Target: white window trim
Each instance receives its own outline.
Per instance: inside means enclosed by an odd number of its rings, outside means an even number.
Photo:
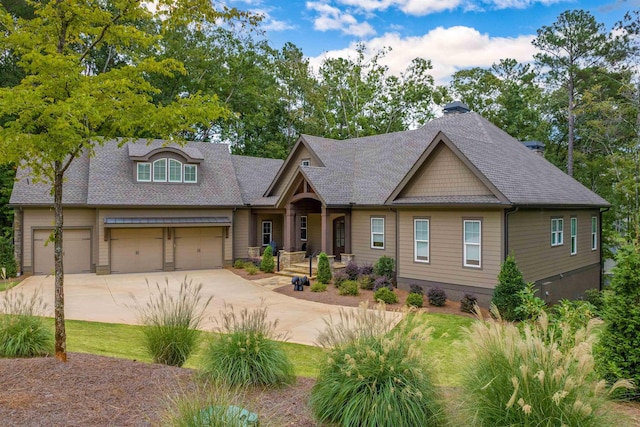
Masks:
[[[265,247],[269,245],[272,240],[273,242],[273,221],[269,220],[266,220],[261,222],[261,242],[263,247]],[[270,224],[270,232],[265,234],[264,230],[264,226],[266,223]],[[265,244],[264,242],[265,238],[264,240],[265,235],[269,235],[269,242]]]
[[[310,166],[310,159],[302,159],[301,162],[301,166]]]
[[[430,263],[430,220],[426,218],[415,218],[414,221],[414,261],[421,263]],[[427,222],[427,240],[418,240],[417,237],[417,226],[416,228],[418,222]],[[418,259],[418,243],[427,243],[427,254],[426,259]]]
[[[591,250],[597,250],[598,246],[598,219],[596,216],[592,216],[591,219]],[[595,226],[595,231],[594,228],[594,224]]]
[[[571,242],[570,240],[571,245],[570,252],[571,255],[576,255],[577,253],[577,230],[578,226],[576,217],[571,217],[570,220],[570,236]],[[575,226],[574,228],[574,224],[575,222]]]
[[[193,164],[184,164],[183,167],[183,174],[184,178],[183,182],[188,183],[197,183],[198,179],[198,169],[197,165]],[[193,168],[195,172],[195,179],[193,180],[187,180],[186,177],[186,171],[187,167],[193,167]]]
[[[166,158],[162,158],[162,159],[155,160],[153,163],[152,174],[152,180],[155,182],[167,182],[168,168],[168,163]],[[165,167],[164,168],[164,179],[156,179],[155,174],[156,163],[164,162]]]
[[[183,173],[183,164],[179,161],[178,160],[169,158],[167,161],[167,174],[169,182],[171,182],[178,183],[183,181],[182,177]],[[172,179],[171,178],[171,165],[172,161],[179,164],[180,176],[178,180]]]
[[[551,218],[551,246],[553,247],[558,246],[562,246],[564,243],[563,234],[564,236],[564,223],[563,218]],[[554,232],[553,230],[553,225],[555,221],[556,222],[562,226]],[[553,241],[553,237],[555,232],[556,236],[556,242],[554,245]]]
[[[304,215],[300,217],[300,237],[301,241],[305,241],[305,243],[308,239],[308,216]],[[302,234],[303,229],[305,232],[305,236],[303,239]],[[304,219],[304,227],[303,224],[303,217]]]
[[[463,266],[473,268],[481,268],[482,266],[482,220],[463,220],[463,257]],[[477,243],[466,242],[466,223],[478,222],[479,226],[479,242]],[[479,249],[478,254],[478,265],[472,264],[467,263],[467,246],[478,246]]]
[[[137,173],[136,177],[138,182],[151,182],[152,178],[152,167],[151,163],[145,162],[139,162],[136,167],[136,171]],[[143,166],[141,165],[145,165],[149,167],[149,179],[141,179],[140,176],[140,166]]]
[[[370,245],[371,249],[384,250],[385,248],[385,218],[383,217],[372,217],[370,220],[370,234],[371,232],[370,241]],[[383,231],[382,233],[373,231],[373,226],[374,220],[381,220],[382,222],[382,227]],[[382,246],[374,246],[374,235],[382,235]]]

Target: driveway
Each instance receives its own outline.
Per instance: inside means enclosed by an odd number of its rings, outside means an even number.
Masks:
[[[181,281],[186,277],[195,284],[203,283],[201,295],[205,301],[209,296],[213,297],[207,309],[201,329],[212,330],[217,316],[225,303],[233,305],[236,310],[243,308],[253,309],[259,306],[262,300],[268,308],[268,317],[272,320],[279,319],[277,332],[288,332],[289,342],[314,345],[318,332],[324,329],[324,321],[332,315],[335,320],[341,307],[296,299],[276,293],[264,287],[242,278],[225,269],[209,270],[108,275],[82,274],[73,274],[65,275],[65,315],[67,319],[114,323],[139,324],[135,310],[136,304],[145,304],[156,283],[164,284],[167,280],[172,290],[177,294]],[[54,276],[32,276],[22,281],[14,290],[29,295],[39,290],[48,306],[46,316],[53,317],[54,297]]]

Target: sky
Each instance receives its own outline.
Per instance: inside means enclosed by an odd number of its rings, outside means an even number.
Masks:
[[[371,54],[385,47],[392,49],[380,62],[388,66],[391,73],[398,74],[406,69],[412,59],[418,57],[429,59],[433,66],[432,74],[438,84],[445,84],[456,70],[474,67],[488,67],[504,58],[513,58],[521,62],[531,62],[536,51],[530,42],[536,37],[536,30],[546,25],[552,25],[563,11],[577,9],[587,10],[609,30],[629,11],[640,9],[640,0],[567,1],[563,0],[289,0],[230,0],[232,6],[262,14],[264,18],[261,26],[272,47],[280,48],[289,41],[301,49],[316,70],[324,57],[355,57],[356,43],[363,43]]]

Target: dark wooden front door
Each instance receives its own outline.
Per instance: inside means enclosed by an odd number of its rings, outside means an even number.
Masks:
[[[340,260],[340,255],[345,252],[345,216],[337,218],[333,221],[333,253],[335,256],[335,260]]]

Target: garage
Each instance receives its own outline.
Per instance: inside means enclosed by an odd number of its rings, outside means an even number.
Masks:
[[[110,271],[113,273],[131,273],[163,271],[163,228],[128,228],[126,229],[111,229],[110,250]]]
[[[199,228],[175,228],[175,270],[191,270],[217,268],[221,268],[223,264],[223,227],[203,227]]]
[[[87,273],[91,272],[91,229],[65,229],[63,232],[63,254],[64,272],[69,274],[78,273]],[[53,230],[48,229],[46,230],[34,230],[33,237],[33,260],[34,266],[33,270],[35,275],[48,275],[54,273],[54,243],[50,242],[46,244]]]

